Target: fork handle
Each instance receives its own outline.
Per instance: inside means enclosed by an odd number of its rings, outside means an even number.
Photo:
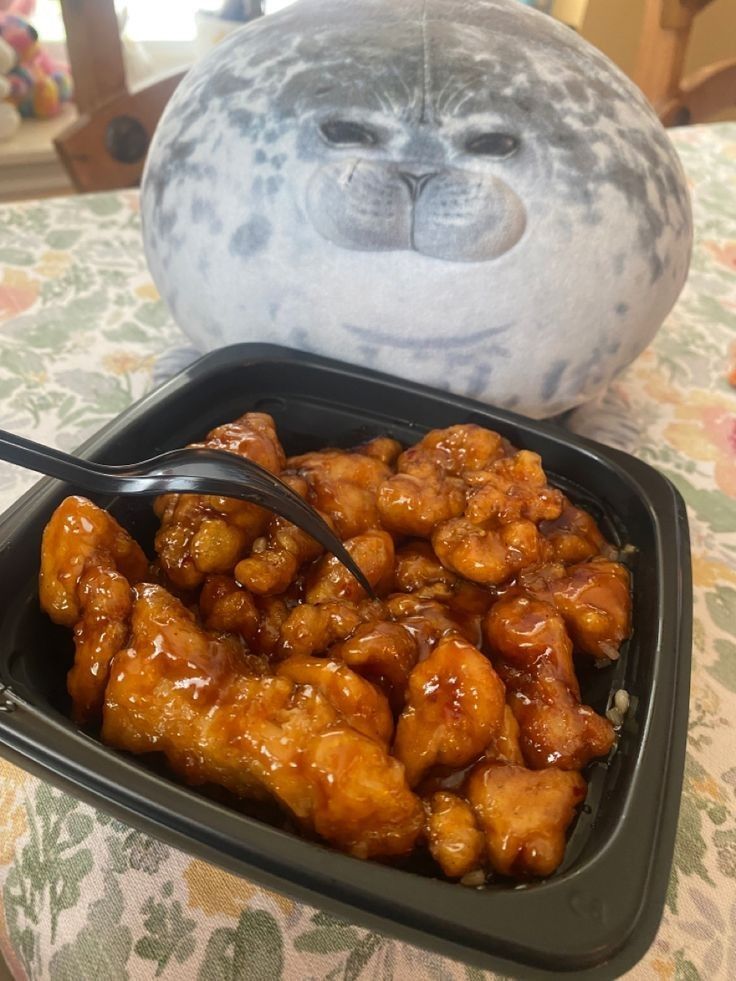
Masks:
[[[73,456],[15,434],[0,429],[0,459],[5,461],[45,475],[82,486],[90,487],[90,477],[103,481],[106,475],[97,464],[87,461],[82,465]],[[99,489],[109,489],[100,485]]]
[[[113,494],[139,494],[156,495],[167,492],[197,492],[197,478],[183,475],[164,477],[160,475],[127,475],[123,473],[115,473],[112,469],[90,461],[78,459],[71,455],[9,432],[0,429],[0,460],[58,479],[92,493]],[[223,496],[232,489],[226,482],[223,486]],[[213,486],[218,482],[212,481]]]
[[[0,429],[0,460],[52,477],[94,493],[111,494],[135,494],[158,495],[164,493],[197,493],[201,482],[201,475],[144,474],[132,474],[124,468],[112,469],[86,460],[81,461],[70,455]],[[314,514],[294,492],[284,487],[292,506],[287,512],[289,519],[312,536],[341,560],[359,581],[369,596],[374,596],[372,588],[357,564],[326,524]],[[217,479],[209,477],[209,493],[226,497],[238,497],[273,511],[273,491],[267,486],[243,486],[234,490],[232,481],[224,480],[219,488]]]

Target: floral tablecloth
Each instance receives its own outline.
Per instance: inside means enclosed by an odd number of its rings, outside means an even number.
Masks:
[[[687,769],[673,873],[663,923],[653,947],[629,978],[736,979],[736,389],[736,123],[677,131],[672,134],[690,178],[698,235],[688,287],[653,344],[611,389],[602,403],[577,410],[568,422],[576,431],[631,451],[666,473],[679,487],[689,505],[695,578],[695,643]],[[0,947],[16,977],[60,981],[171,979],[411,979],[478,979],[483,973],[344,922],[219,870],[117,822],[0,760]],[[123,192],[0,207],[0,426],[64,448],[73,448],[151,387],[154,362],[183,341],[147,276],[141,245],[136,192]],[[11,503],[35,478],[0,463],[0,510]]]

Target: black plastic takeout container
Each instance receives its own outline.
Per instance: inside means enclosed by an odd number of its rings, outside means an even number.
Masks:
[[[689,546],[686,513],[678,493],[664,477],[635,458],[579,438],[549,424],[533,422],[480,403],[334,361],[266,345],[238,345],[207,356],[126,411],[82,448],[82,455],[106,464],[126,464],[199,439],[212,427],[251,409],[272,413],[288,454],[331,445],[349,446],[383,433],[411,444],[428,429],[471,421],[497,430],[517,446],[540,452],[550,479],[597,516],[610,540],[630,547],[634,587],[633,635],[616,665],[581,677],[585,700],[602,712],[619,687],[631,693],[631,707],[610,760],[589,767],[589,796],[571,834],[563,867],[548,880],[521,885],[503,882],[478,890],[447,882],[420,871],[360,861],[294,835],[188,789],[138,759],[115,751],[76,729],[66,716],[65,674],[72,656],[70,632],[53,626],[38,609],[37,584],[41,531],[57,503],[76,488],[44,479],[0,519],[0,589],[4,605],[0,618],[0,707],[0,753],[93,804],[181,848],[358,923],[479,966],[523,977],[549,977],[572,971],[591,978],[613,978],[632,966],[651,944],[660,920],[670,871],[682,781],[687,724],[692,618]],[[155,525],[148,500],[99,500],[148,548]]]

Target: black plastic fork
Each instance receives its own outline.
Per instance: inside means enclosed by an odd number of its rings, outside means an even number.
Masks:
[[[106,466],[70,455],[0,429],[0,460],[62,480],[88,492],[109,495],[157,495],[171,493],[193,493],[240,499],[256,504],[288,520],[311,536],[346,567],[370,596],[375,595],[369,582],[342,543],[315,509],[272,473],[249,459],[222,450],[195,448],[173,450],[138,463],[122,466]]]

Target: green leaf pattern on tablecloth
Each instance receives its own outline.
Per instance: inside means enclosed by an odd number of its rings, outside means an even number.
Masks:
[[[258,909],[246,910],[241,913],[234,928],[219,928],[213,931],[208,941],[198,975],[198,981],[238,981],[244,977],[263,978],[281,978],[283,974],[283,935],[278,923],[271,913]]]
[[[30,974],[35,972],[41,964],[42,946],[47,940],[53,946],[59,933],[59,925],[65,912],[78,908],[82,893],[82,884],[94,868],[92,852],[83,846],[93,826],[93,819],[75,799],[53,790],[46,784],[36,783],[32,800],[26,799],[28,836],[22,847],[18,849],[16,863],[9,868],[2,890],[3,904],[10,937],[15,943],[17,952]],[[43,936],[38,928],[43,922],[47,932]]]
[[[127,969],[132,947],[132,934],[130,928],[122,924],[121,920],[125,907],[121,888],[116,878],[109,876],[105,880],[102,896],[91,904],[87,921],[72,941],[63,945],[51,958],[49,975],[56,981],[80,981],[86,979],[97,981],[116,981],[127,976]]]
[[[674,866],[663,923],[653,947],[630,979],[731,979],[736,977],[736,418],[736,394],[727,377],[736,370],[736,124],[675,131],[673,135],[691,182],[698,235],[688,287],[653,344],[612,386],[600,402],[575,411],[567,422],[574,430],[628,450],[661,470],[675,482],[687,501],[691,523],[695,590],[694,660],[687,767]],[[380,979],[474,981],[490,975],[374,933],[217,870],[76,801],[0,762],[0,944],[18,978],[86,981],[164,979],[214,981],[239,978],[332,981]],[[144,266],[135,192],[36,202],[0,209],[0,426],[71,449],[151,387],[155,359],[183,341],[153,289]],[[10,503],[34,478],[14,468],[0,465],[0,507]]]
[[[84,198],[67,198],[0,208],[0,395],[3,427],[31,437],[38,436],[62,448],[72,449],[151,388],[155,357],[182,339],[148,277],[141,246],[137,192],[125,192]],[[5,502],[13,499],[34,481],[33,475],[0,463],[0,494]]]
[[[192,932],[196,924],[195,920],[184,916],[181,903],[177,899],[172,899],[173,885],[170,880],[161,887],[161,901],[157,901],[153,896],[148,896],[141,909],[142,921],[146,934],[135,943],[135,951],[142,958],[156,963],[156,977],[160,976],[172,958],[177,963],[182,964],[191,957],[195,949],[195,942]]]

